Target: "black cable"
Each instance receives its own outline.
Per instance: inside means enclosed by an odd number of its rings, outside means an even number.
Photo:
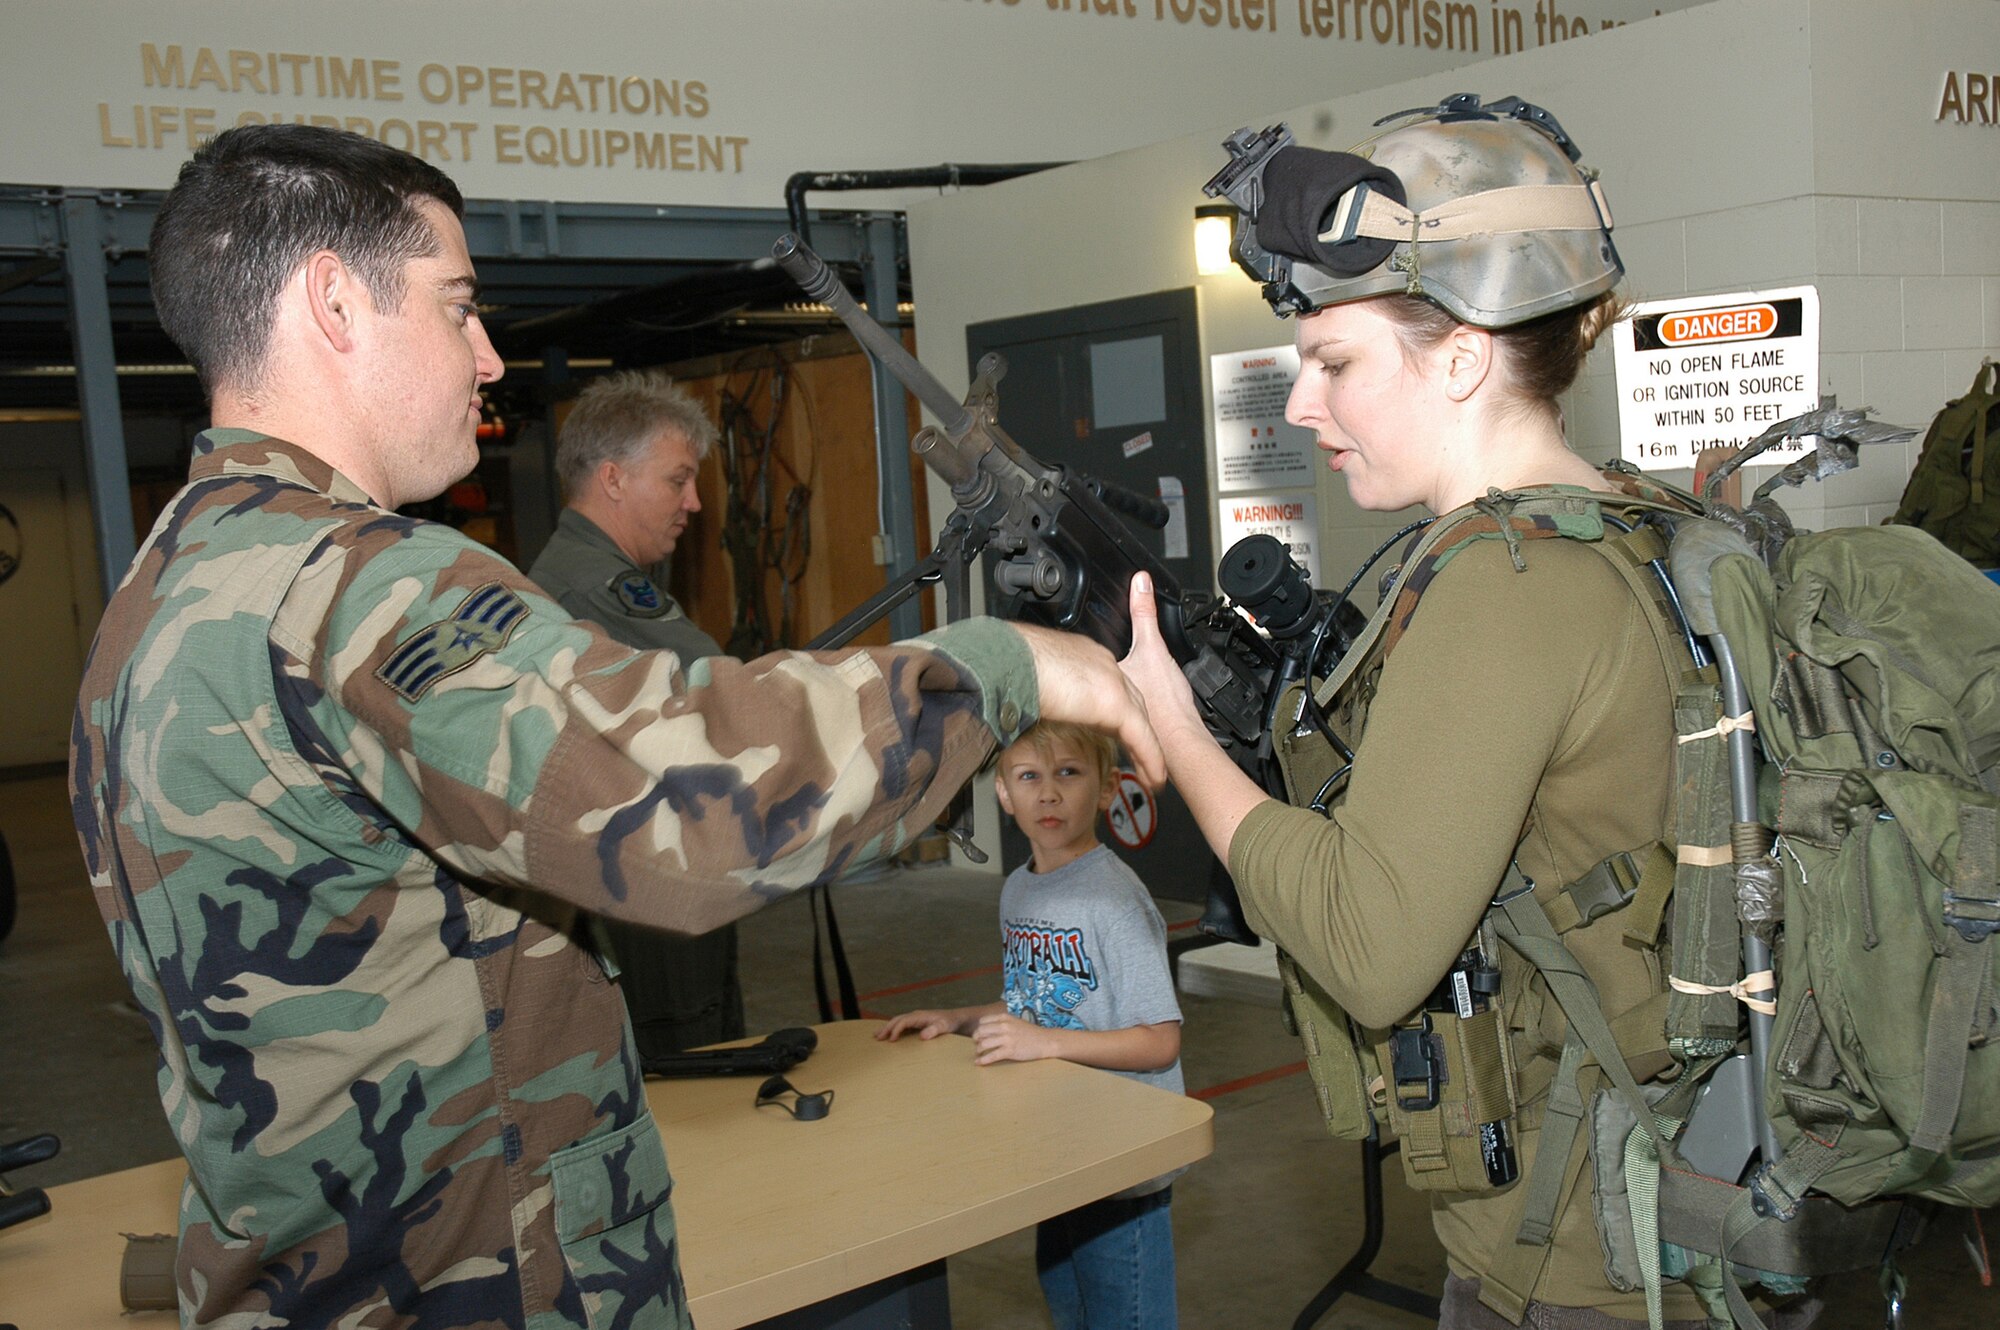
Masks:
[[[1301,696],[1301,714],[1310,716],[1315,726],[1352,767],[1353,752],[1334,732],[1314,694],[1314,679],[1320,655],[1340,612],[1363,577],[1398,542],[1430,525],[1437,518],[1429,517],[1405,525],[1386,539],[1361,563],[1347,583],[1329,605],[1307,651]],[[1347,767],[1335,776],[1344,775]]]
[[[1668,570],[1662,560],[1655,559],[1648,562],[1648,567],[1660,584],[1667,603],[1693,659],[1699,669],[1713,662],[1690,623]],[[1632,525],[1609,513],[1601,513],[1602,521],[1629,535],[1634,529]]]

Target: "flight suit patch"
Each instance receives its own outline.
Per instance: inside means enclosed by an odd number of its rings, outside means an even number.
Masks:
[[[440,680],[471,665],[481,657],[503,646],[529,611],[519,596],[496,581],[476,589],[450,618],[425,627],[397,648],[375,672],[377,677],[406,701],[416,703]]]
[[[639,573],[628,573],[613,578],[609,586],[626,612],[635,617],[658,618],[668,614],[669,602],[654,582],[646,575]]]

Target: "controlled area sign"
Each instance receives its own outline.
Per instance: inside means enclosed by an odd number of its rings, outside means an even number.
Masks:
[[[1622,457],[1645,470],[1691,469],[1704,449],[1742,446],[1776,424],[1819,406],[1819,306],[1816,288],[1807,287],[1643,303],[1613,327],[1616,390],[1619,398]],[[1760,454],[1759,464],[1789,462],[1804,454],[1816,441],[1806,437]]]

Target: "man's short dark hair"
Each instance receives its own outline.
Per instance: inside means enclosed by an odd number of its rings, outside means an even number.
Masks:
[[[211,397],[219,386],[251,387],[268,352],[278,298],[285,283],[311,253],[330,249],[358,275],[379,309],[400,307],[407,262],[437,252],[436,235],[418,208],[432,198],[463,217],[464,199],[448,175],[410,154],[353,133],[316,126],[275,124],[234,128],[215,137],[184,164],[152,227],[149,252],[153,295],[162,325],[196,370]]]

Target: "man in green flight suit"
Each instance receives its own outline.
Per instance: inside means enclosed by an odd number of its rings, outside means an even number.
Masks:
[[[656,577],[700,506],[695,480],[718,432],[696,401],[658,372],[624,371],[592,381],[563,420],[555,461],[567,503],[552,534],[528,575],[575,617],[601,625],[614,639],[636,648],[671,650],[685,663],[722,653],[719,644],[688,617]],[[604,924],[642,1059],[740,1037],[746,1032],[734,925],[689,938],[607,920]]]
[[[1115,731],[1148,777],[1164,774],[1156,737],[1108,654],[1081,638],[977,619],[887,648],[731,660],[635,651],[572,617],[509,563],[452,529],[395,511],[438,494],[475,466],[482,389],[503,371],[482,323],[458,188],[419,158],[337,129],[277,124],[229,129],[198,149],[159,209],[147,252],[161,322],[202,377],[213,423],[195,442],[189,480],[154,526],[101,619],[72,727],[72,804],[92,888],[123,969],[160,1045],[159,1093],[188,1165],[175,1269],[183,1327],[312,1325],[677,1330],[689,1324],[666,1162],[619,993],[574,927],[576,910],[697,934],[907,844],[991,754],[1041,715]]]

